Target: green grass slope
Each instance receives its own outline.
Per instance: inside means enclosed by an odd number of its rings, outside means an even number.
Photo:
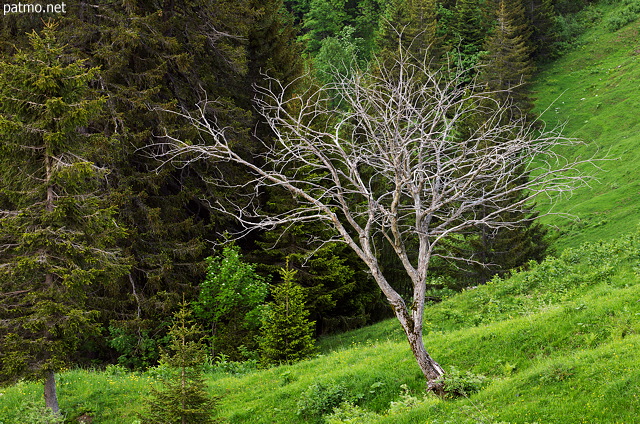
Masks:
[[[589,9],[588,13],[593,22],[578,42],[579,47],[543,69],[533,87],[542,119],[549,125],[565,123],[565,134],[582,140],[586,143],[582,148],[565,153],[569,155],[595,155],[612,159],[598,164],[603,171],[589,170],[590,174],[597,178],[591,185],[560,201],[553,210],[575,215],[579,219],[574,222],[556,218],[547,219],[548,223],[559,227],[558,247],[576,246],[584,241],[607,239],[634,228],[640,221],[640,110],[640,20],[635,20],[614,31],[620,25],[635,16],[634,10],[640,11],[640,2],[636,0],[621,0]],[[630,17],[620,21],[625,15]]]
[[[392,320],[364,329],[322,340],[322,356],[296,365],[279,367],[243,376],[225,377],[211,382],[223,396],[221,414],[234,423],[289,423],[322,422],[320,415],[304,414],[311,404],[334,404],[341,400],[351,401],[354,406],[343,408],[342,418],[324,419],[330,423],[504,423],[634,423],[640,411],[640,370],[637,365],[640,338],[640,235],[622,237],[612,242],[585,245],[578,249],[566,249],[561,257],[550,259],[530,270],[457,295],[442,303],[428,308],[426,344],[433,355],[447,369],[453,366],[462,371],[486,375],[485,388],[467,398],[448,400],[422,395],[424,383],[397,324]]]
[[[207,375],[212,394],[221,396],[219,415],[231,423],[502,423],[635,423],[640,412],[640,246],[640,232],[608,242],[586,244],[577,249],[568,248],[557,258],[551,258],[527,271],[454,296],[439,304],[427,307],[425,343],[432,354],[445,368],[463,376],[468,372],[484,375],[486,380],[477,382],[478,392],[458,399],[444,399],[423,395],[425,383],[396,322],[391,320],[360,330],[323,339],[318,357],[295,364],[259,370],[228,366],[215,368]],[[59,398],[69,422],[76,422],[79,416],[90,415],[95,423],[134,424],[143,397],[159,371],[154,369],[144,375],[127,373],[113,367],[105,372],[70,371],[59,376]],[[39,422],[25,419],[29,406],[41,399],[41,385],[22,383],[0,391],[0,422],[4,424]],[[344,401],[350,401],[332,416],[332,409]]]

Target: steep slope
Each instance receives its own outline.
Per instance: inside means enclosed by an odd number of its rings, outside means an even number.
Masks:
[[[640,219],[640,21],[636,20],[615,31],[617,19],[624,14],[626,9],[637,3],[628,0],[594,8],[592,12],[598,22],[582,36],[578,43],[579,47],[548,66],[540,74],[534,87],[538,111],[545,122],[550,125],[565,123],[565,134],[583,140],[586,144],[576,151],[564,152],[569,155],[594,155],[611,159],[598,164],[602,170],[588,170],[596,179],[587,187],[558,202],[553,210],[575,215],[578,219],[573,222],[558,218],[547,218],[547,222],[558,227],[557,247],[578,246],[582,241],[609,239],[636,228]]]

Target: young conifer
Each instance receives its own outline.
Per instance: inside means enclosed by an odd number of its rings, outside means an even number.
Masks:
[[[484,65],[481,72],[480,79],[485,83],[497,101],[502,103],[511,102],[510,107],[512,120],[527,116],[533,108],[528,86],[534,70],[534,66],[531,56],[530,38],[532,33],[525,18],[521,0],[500,0],[497,11],[497,21],[494,31],[487,41],[485,47],[488,53],[484,60]]]
[[[147,410],[141,417],[144,424],[180,424],[195,423],[202,424],[215,423],[220,421],[213,418],[216,402],[207,392],[205,382],[203,378],[203,366],[206,358],[204,338],[202,329],[192,321],[189,305],[185,302],[180,305],[180,309],[174,314],[174,320],[168,334],[170,338],[169,346],[163,352],[161,358],[161,364],[169,368],[168,377],[163,378],[162,387],[158,389],[152,387],[152,396],[147,401]]]
[[[280,273],[283,279],[283,283],[273,289],[273,301],[268,306],[263,316],[262,335],[259,341],[262,360],[267,363],[292,362],[302,359],[312,354],[315,349],[315,342],[313,336],[313,328],[315,323],[308,320],[309,313],[305,306],[305,296],[304,289],[295,282],[295,276],[297,271],[290,269],[287,261],[287,268],[281,268]]]

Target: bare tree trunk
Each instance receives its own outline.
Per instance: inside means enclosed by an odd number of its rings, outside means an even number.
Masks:
[[[423,328],[424,299],[416,301],[412,308],[414,316],[412,316],[405,302],[402,298],[388,283],[386,279],[379,270],[377,263],[373,257],[365,257],[364,260],[370,267],[372,275],[386,296],[388,301],[401,325],[409,342],[414,357],[427,381],[427,389],[441,396],[444,393],[443,388],[443,383],[438,381],[444,374],[442,367],[435,361],[431,357],[424,346],[422,334]],[[415,294],[419,295],[420,289]]]
[[[443,395],[443,383],[439,379],[444,375],[444,371],[440,365],[434,360],[430,356],[425,347],[423,341],[421,320],[417,323],[408,312],[405,303],[399,304],[390,301],[396,316],[400,322],[407,338],[413,354],[427,382],[428,389],[439,395]]]
[[[422,331],[415,331],[411,333],[406,328],[405,330],[408,340],[414,356],[427,381],[428,390],[429,390],[439,395],[444,395],[444,389],[443,382],[438,380],[444,375],[444,371],[440,365],[436,361],[431,358],[424,345],[422,335]]]
[[[59,414],[59,407],[57,397],[56,384],[55,379],[55,375],[53,371],[48,371],[45,381],[44,386],[44,393],[45,403],[46,407],[51,409],[54,414]]]

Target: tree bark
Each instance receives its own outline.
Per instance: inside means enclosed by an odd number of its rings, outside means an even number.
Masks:
[[[444,371],[442,368],[436,361],[431,358],[424,345],[422,337],[422,331],[409,332],[405,327],[405,331],[414,356],[427,381],[428,390],[440,395],[444,395],[444,386],[442,381],[437,381],[444,375]]]
[[[389,284],[377,267],[375,260],[369,257],[365,261],[370,267],[374,278],[385,295],[404,331],[410,345],[414,357],[427,381],[427,389],[439,395],[444,395],[444,388],[443,383],[438,381],[444,374],[442,367],[435,361],[431,357],[424,346],[422,333],[423,329],[422,321],[422,315],[424,312],[424,297],[413,307],[414,311],[415,317],[410,314],[406,304],[402,298]]]
[[[51,409],[54,414],[59,414],[59,407],[57,397],[56,384],[55,379],[55,375],[53,371],[48,371],[47,374],[44,385],[44,393],[45,403],[46,407]]]

